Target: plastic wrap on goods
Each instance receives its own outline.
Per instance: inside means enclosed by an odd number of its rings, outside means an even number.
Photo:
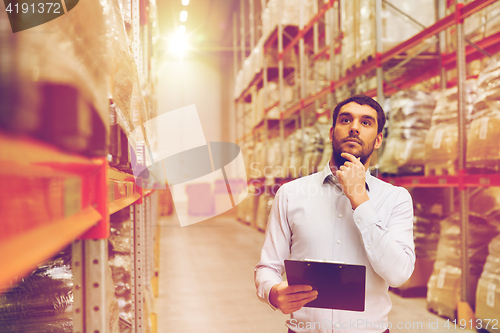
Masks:
[[[474,110],[471,117],[472,119],[468,133],[467,152],[467,167],[487,168],[499,171],[500,167],[500,54],[496,54],[491,60],[489,64],[479,76],[477,80],[477,84],[478,88],[474,106]]]
[[[464,29],[465,35],[470,41],[476,42],[492,35],[496,33],[500,30],[500,2],[494,2],[485,8],[472,14],[472,15],[464,19]],[[456,30],[454,26],[448,29],[447,34],[447,52],[450,53],[456,50]],[[454,10],[453,6],[447,9],[446,15],[452,14]],[[464,3],[469,3],[474,0],[468,0]]]
[[[252,168],[251,170],[253,160],[254,148],[251,142],[245,142],[243,152],[245,160],[245,167],[246,173],[248,178],[251,178],[251,176]]]
[[[436,259],[437,246],[440,232],[440,226],[439,222],[443,219],[443,214],[444,198],[442,189],[430,188],[411,188],[409,190],[413,199],[414,213],[414,234],[415,251],[417,258],[423,258]]]
[[[304,176],[309,175],[318,171],[318,165],[321,160],[323,155],[324,145],[323,138],[319,130],[316,126],[305,127],[305,144],[304,155],[302,165],[300,171],[300,176]]]
[[[328,162],[331,158],[333,152],[332,143],[329,138],[329,133],[332,126],[332,125],[325,122],[321,123],[318,123],[317,126],[323,139],[323,152],[322,157],[318,165],[319,170],[318,171],[322,170],[322,168],[326,166]]]
[[[289,170],[291,159],[291,142],[293,139],[293,135],[288,135],[290,136],[286,137],[284,141],[283,152],[282,168],[283,172],[282,178],[289,178],[290,176]]]
[[[489,253],[482,273],[477,285],[475,317],[481,320],[484,324],[482,328],[485,328],[486,323],[490,321],[488,331],[493,332],[500,332],[500,236],[498,236],[489,243]],[[495,324],[494,320],[496,320],[496,326]]]
[[[250,225],[255,226],[258,202],[259,197],[262,193],[262,187],[256,187],[251,182],[248,186],[248,195],[244,200],[244,204],[242,214],[242,220]]]
[[[29,275],[18,282],[16,286],[0,295],[0,332],[5,333],[9,332],[38,333],[73,333],[73,276],[71,268],[71,247],[68,247],[53,258],[41,265]],[[109,332],[118,333],[118,311],[117,302],[114,296],[114,287],[108,269],[106,273],[106,282],[105,286],[109,328]]]
[[[424,146],[426,133],[430,125],[432,111],[435,107],[435,99],[433,95],[422,91],[400,91],[391,97],[388,124],[388,136],[386,139],[386,144],[380,160],[380,171],[390,173],[397,173],[399,167],[408,166],[420,166],[424,164]]]
[[[459,213],[455,213],[441,222],[441,228],[436,259],[433,272],[428,283],[427,304],[427,308],[432,312],[436,313],[441,316],[451,319],[456,319],[457,298],[460,292],[461,262],[461,244],[460,217]],[[475,296],[478,278],[481,274],[488,252],[487,245],[498,233],[497,229],[488,223],[488,221],[479,214],[471,211],[469,215],[470,232],[469,237],[469,245],[468,254],[470,266],[468,293],[469,299],[475,300]],[[471,304],[473,308],[475,304]]]
[[[112,277],[115,287],[115,292],[118,302],[119,312],[119,316],[129,322],[133,320],[131,290],[131,276],[130,274],[132,266],[131,255],[131,243],[130,245],[132,221],[130,219],[130,208],[127,207],[110,216],[111,234],[109,240],[109,256],[108,263],[112,273]]]
[[[265,147],[263,142],[257,142],[255,145],[253,156],[253,160],[250,166],[250,178],[255,179],[261,178],[264,177],[264,173],[266,153]]]
[[[279,21],[280,16],[282,25],[292,25],[299,26],[300,22],[300,6],[302,6],[303,14],[303,23],[304,25],[314,16],[313,1],[309,0],[289,0],[281,2],[281,11],[279,11],[278,4],[278,0],[270,0],[263,12],[262,19],[262,30],[264,38],[267,39],[271,33],[276,27]]]
[[[143,144],[144,140],[142,131],[135,131],[132,137],[132,133],[136,127],[140,127],[148,120],[146,106],[143,98],[138,76],[136,64],[132,55],[128,37],[126,35],[125,27],[118,0],[109,0],[109,14],[110,18],[109,23],[110,27],[108,32],[112,57],[111,94],[116,105],[117,121],[126,134],[132,146],[136,149],[138,144]]]
[[[281,138],[277,137],[270,140],[269,144],[269,148],[267,151],[267,160],[268,162],[266,168],[264,168],[264,176],[267,178],[282,177],[282,172],[281,168],[282,164],[282,151]]]
[[[435,22],[434,5],[434,0],[391,0],[382,4],[382,40],[384,52],[415,35],[426,27],[430,26]],[[353,0],[351,1],[346,1],[341,10],[342,20],[343,24],[342,29],[344,33],[343,44],[343,48],[345,52],[345,65],[348,68],[369,57],[375,57],[376,47],[375,22],[375,0]],[[415,19],[419,24],[416,23],[398,12],[393,6]]]
[[[475,212],[479,214],[488,221],[488,223],[494,226],[500,231],[500,187],[494,186],[484,188],[473,194],[470,198],[470,209]]]
[[[268,220],[274,197],[269,194],[265,193],[264,193],[260,195],[258,202],[258,208],[256,221],[256,225],[259,229],[264,230],[266,230]]]
[[[302,143],[303,137],[302,130],[300,129],[290,135],[290,142],[289,140],[290,148],[290,162],[288,168],[288,173],[291,178],[298,178],[300,175],[300,170],[302,165],[303,159],[303,141]]]
[[[93,106],[105,127],[109,129],[109,114],[108,83],[110,73],[108,43],[108,6],[103,2],[96,0],[88,0],[80,3],[72,10],[58,18],[27,30],[14,33],[3,28],[8,26],[7,12],[3,11],[0,16],[0,28],[12,37],[1,37],[2,45],[0,51],[2,59],[1,80],[1,89],[35,89],[25,96],[24,92],[11,91],[15,94],[20,94],[20,98],[34,98],[35,102],[18,100],[26,107],[39,108],[36,104],[37,89],[46,83],[71,87],[76,89],[84,100]],[[13,78],[21,84],[14,88],[7,86],[13,82],[3,81],[4,77]],[[2,44],[7,38],[9,45]]]

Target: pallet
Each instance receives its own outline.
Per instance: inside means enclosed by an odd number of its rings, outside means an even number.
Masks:
[[[414,287],[402,289],[403,288],[392,288],[392,286],[389,290],[395,294],[396,294],[404,298],[409,298],[426,297],[427,293],[427,287],[425,286],[420,286],[418,287]]]
[[[424,172],[426,176],[439,176],[452,175],[456,175],[457,171],[455,165],[453,164],[443,163],[445,164],[429,164],[425,166],[425,172]]]
[[[466,164],[467,172],[471,174],[487,174],[498,173],[500,170],[500,160],[489,160],[485,161],[481,161],[467,162]]]
[[[375,56],[371,55],[370,56],[363,58],[358,59],[346,69],[346,75],[348,75],[350,74],[361,67],[362,66],[371,61],[375,58],[373,57]]]
[[[424,175],[425,166],[423,165],[410,165],[408,166],[404,166],[398,167],[398,172],[396,173],[400,176],[411,176]]]

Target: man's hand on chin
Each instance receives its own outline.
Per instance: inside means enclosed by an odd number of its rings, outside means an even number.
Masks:
[[[348,160],[336,172],[336,176],[343,189],[345,194],[351,203],[352,209],[356,209],[360,205],[369,199],[365,185],[366,173],[365,166],[361,163],[360,159],[349,153],[344,152],[340,155]]]

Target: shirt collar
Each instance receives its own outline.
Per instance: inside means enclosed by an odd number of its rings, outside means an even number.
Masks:
[[[330,160],[329,160],[321,173],[321,184],[323,184],[327,183],[327,177],[331,176],[334,180],[334,182],[338,182],[337,178],[333,174],[330,168]],[[369,191],[372,184],[373,178],[372,180],[373,176],[370,174],[369,170],[366,171],[365,186],[367,191]]]

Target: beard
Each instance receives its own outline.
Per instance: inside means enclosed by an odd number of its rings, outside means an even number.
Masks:
[[[340,155],[345,152],[341,147],[341,144],[350,139],[355,139],[360,143],[361,149],[357,154],[353,154],[356,158],[360,158],[361,163],[364,165],[373,152],[375,144],[375,139],[371,144],[367,144],[356,135],[351,135],[343,139],[337,140],[334,138],[332,141],[332,159],[335,164],[339,167],[345,164],[348,160]]]

